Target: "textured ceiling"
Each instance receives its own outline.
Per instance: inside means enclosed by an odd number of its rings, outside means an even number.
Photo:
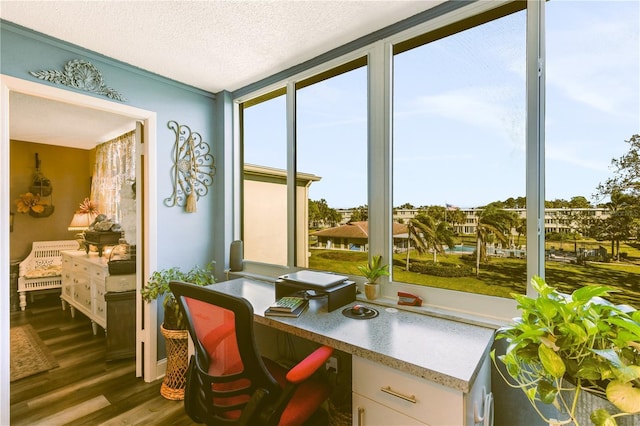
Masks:
[[[305,61],[360,37],[428,9],[442,1],[200,1],[2,1],[0,11],[1,18],[147,70],[214,93],[223,90],[231,91]]]
[[[85,48],[168,78],[215,93],[224,90],[232,91],[313,58],[323,53],[435,6],[444,0],[394,1],[357,0],[349,1],[291,1],[287,0],[225,1],[26,1],[0,0],[0,18]],[[59,128],[66,118],[49,115],[40,116],[39,143],[59,143],[47,140],[47,133],[59,134],[59,129],[45,129],[45,117]],[[12,113],[10,125],[11,138],[25,140],[27,119],[15,120]]]

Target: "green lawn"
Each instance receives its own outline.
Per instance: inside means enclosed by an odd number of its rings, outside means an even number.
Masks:
[[[489,263],[481,264],[479,277],[445,278],[405,271],[406,254],[395,254],[393,260],[393,273],[395,281],[501,297],[510,297],[511,292],[524,293],[526,288],[526,261],[521,259],[499,258],[490,258]],[[640,303],[640,267],[634,252],[630,249],[629,254],[634,253],[631,262],[622,262],[600,263],[590,262],[585,265],[581,265],[550,261],[546,261],[546,279],[549,284],[558,287],[560,291],[568,293],[581,286],[593,284],[601,284],[616,287],[620,291],[609,298],[612,302],[632,304],[637,307]],[[356,265],[367,263],[367,253],[335,250],[311,250],[310,267],[314,269],[328,270],[355,275],[360,275]],[[475,268],[475,258],[471,255],[462,256],[461,255],[438,255],[438,261],[452,263],[467,263]],[[419,258],[412,254],[411,260],[432,260],[432,254]]]

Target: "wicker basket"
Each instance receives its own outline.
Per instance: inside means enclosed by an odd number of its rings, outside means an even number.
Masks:
[[[329,425],[334,426],[352,426],[352,419],[351,404],[343,402],[340,404],[336,404],[333,400],[329,399],[328,401],[328,405]]]
[[[173,330],[165,329],[161,324],[161,334],[165,337],[167,357],[167,364],[165,376],[160,391],[161,395],[165,398],[171,400],[183,400],[186,384],[186,373],[188,366],[188,339],[189,335],[187,330]]]

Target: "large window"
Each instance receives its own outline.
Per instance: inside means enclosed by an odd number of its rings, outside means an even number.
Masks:
[[[425,304],[504,318],[516,314],[510,292],[531,292],[527,279],[538,273],[565,291],[587,284],[608,284],[622,290],[616,299],[639,306],[640,252],[640,211],[638,161],[640,146],[640,45],[637,28],[638,2],[608,1],[579,2],[552,0],[545,2],[449,2],[411,29],[401,25],[344,56],[329,57],[326,68],[317,65],[277,82],[290,91],[254,98],[244,93],[241,114],[244,161],[242,234],[247,259],[272,265],[274,277],[284,268],[310,268],[347,273],[360,283],[364,281],[355,267],[376,253],[393,265],[391,281],[383,285],[383,295],[393,299],[399,289],[422,295]],[[265,185],[250,192],[252,181],[281,185],[276,193],[268,193]],[[248,165],[264,166],[251,177]],[[334,233],[343,225],[354,233]]]
[[[275,92],[242,105],[241,112],[242,117],[243,177],[242,238],[244,242],[244,256],[246,260],[270,264],[287,265],[287,162],[286,101],[284,93]]]
[[[403,226],[394,237],[393,281],[506,297],[513,291],[522,293],[526,287],[526,237],[523,226],[525,206],[525,57],[526,12],[520,11],[480,23],[458,23],[438,31],[436,35],[426,34],[398,45],[393,60],[393,130],[393,220]]]
[[[295,84],[295,109],[295,137],[289,142],[287,136],[287,100],[284,91],[277,91],[242,103],[243,169],[243,218],[242,237],[245,243],[245,260],[276,265],[318,269],[351,274],[357,274],[356,265],[367,261],[368,236],[367,217],[367,72],[366,58],[360,58],[319,74],[303,79]],[[295,217],[296,226],[292,229],[287,224],[290,217]],[[294,252],[294,265],[289,265],[289,253]],[[295,164],[295,172],[291,172],[289,164]]]
[[[638,189],[619,179],[635,166],[636,173],[634,181],[638,183],[638,160],[624,171],[612,166],[611,160],[620,158],[633,150],[633,145],[627,142],[640,132],[640,46],[637,29],[640,6],[638,2],[612,1],[575,2],[553,0],[546,5],[546,149],[545,272],[547,281],[567,292],[588,284],[612,285],[622,291],[611,298],[640,307],[640,247],[638,243]]]
[[[319,178],[308,186],[308,192],[296,191],[309,200],[305,210],[297,213],[297,241],[302,250],[298,250],[297,266],[357,275],[357,264],[366,263],[368,254],[367,169],[367,69],[363,59],[351,62],[342,67],[297,83],[296,100],[296,148],[298,173],[311,173]]]

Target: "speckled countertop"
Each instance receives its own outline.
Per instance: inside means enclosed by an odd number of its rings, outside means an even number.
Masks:
[[[362,302],[357,303],[376,309],[380,314],[375,318],[366,320],[346,318],[342,313],[343,307],[327,313],[326,299],[311,299],[309,308],[298,318],[266,317],[263,313],[275,298],[274,284],[243,278],[212,284],[216,290],[246,298],[253,305],[256,322],[367,359],[466,393],[471,388],[481,364],[491,347],[494,331],[491,329],[421,314],[400,310],[390,312],[387,308]]]

